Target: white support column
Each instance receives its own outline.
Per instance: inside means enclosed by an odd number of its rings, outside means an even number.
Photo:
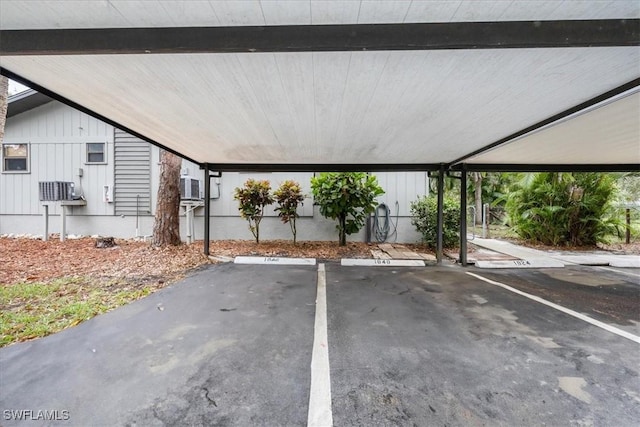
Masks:
[[[195,242],[196,238],[195,233],[195,207],[191,210],[190,215],[190,228],[191,238],[189,243],[191,243]]]
[[[60,237],[60,241],[64,243],[66,236],[66,207],[63,205],[60,206],[61,210],[61,218]]]
[[[191,244],[193,240],[192,231],[192,225],[193,217],[192,219],[193,212],[193,208],[189,206],[185,206],[186,212],[186,217],[187,239],[187,244]]]
[[[43,217],[44,221],[43,240],[44,241],[48,241],[49,237],[49,208],[48,204],[44,204],[43,206],[44,208],[44,212]]]

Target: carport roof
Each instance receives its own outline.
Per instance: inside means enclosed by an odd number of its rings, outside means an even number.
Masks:
[[[614,170],[638,169],[640,162],[640,7],[636,1],[294,1],[29,1],[0,1],[0,64],[2,73],[196,162],[218,170],[404,170],[434,169],[440,164],[455,168],[464,162],[469,168],[501,170],[563,168]]]

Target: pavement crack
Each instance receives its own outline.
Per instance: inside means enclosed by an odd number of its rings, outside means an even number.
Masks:
[[[407,293],[411,291],[410,290],[408,287],[406,290],[398,293],[397,295],[402,295]]]
[[[211,403],[216,407],[217,407],[217,403],[216,402],[213,398],[209,396],[209,392],[208,388],[204,387],[202,387],[202,389],[205,393],[204,392],[204,397]]]
[[[222,312],[229,312],[237,310],[237,308],[223,308],[219,310]]]

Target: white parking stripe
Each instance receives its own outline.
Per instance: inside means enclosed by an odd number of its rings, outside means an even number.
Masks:
[[[584,321],[600,328],[618,335],[640,344],[640,337],[623,330],[591,318],[585,315],[559,305],[534,295],[529,294],[504,284],[467,271],[467,274],[477,278],[488,283],[498,286],[525,297],[558,310],[564,313]]]
[[[328,427],[333,425],[331,401],[331,387],[328,348],[327,315],[326,290],[326,278],[325,265],[321,263],[318,268],[316,307],[314,333],[314,340],[311,365],[311,382],[309,404],[308,421],[306,425],[316,427]]]

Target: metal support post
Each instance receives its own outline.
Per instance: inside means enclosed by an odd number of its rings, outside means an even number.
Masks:
[[[48,241],[49,237],[49,206],[46,204],[43,205],[44,209],[44,226],[43,241]]]
[[[467,266],[467,171],[466,164],[462,165],[461,179],[460,184],[461,184],[460,191],[460,250],[459,259],[462,266]]]
[[[436,248],[436,260],[438,265],[442,264],[443,254],[443,215],[444,193],[444,177],[445,173],[444,164],[440,163],[437,185],[437,225]]]
[[[205,176],[204,183],[204,254],[208,256],[210,253],[210,205],[211,183],[211,179],[209,167],[209,164],[204,164],[204,172]]]

